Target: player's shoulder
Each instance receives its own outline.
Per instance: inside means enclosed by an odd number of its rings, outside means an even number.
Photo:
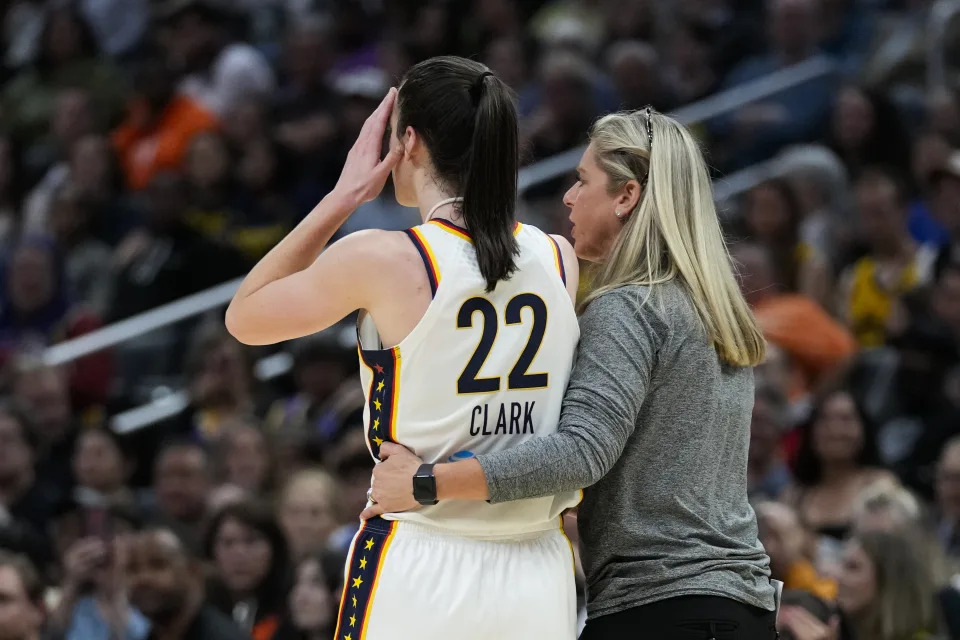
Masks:
[[[363,229],[344,235],[336,243],[361,251],[375,251],[379,253],[386,253],[390,250],[394,250],[410,245],[409,237],[406,231],[400,231],[377,229]]]
[[[577,259],[574,247],[566,237],[558,234],[549,234],[549,236],[557,245],[565,261],[576,263]]]
[[[397,231],[377,229],[366,229],[353,232],[342,237],[334,244],[340,252],[361,263],[381,268],[404,263],[408,261],[410,257],[416,255],[416,250],[405,231]]]

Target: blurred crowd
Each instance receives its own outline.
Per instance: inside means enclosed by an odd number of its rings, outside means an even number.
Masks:
[[[939,81],[931,87],[930,23],[933,0],[24,0],[0,2],[2,53],[0,106],[0,639],[330,638],[341,590],[343,560],[366,497],[372,463],[363,435],[354,334],[349,324],[277,349],[244,348],[225,332],[220,314],[182,322],[55,368],[44,364],[43,349],[241,275],[328,193],[365,118],[410,65],[437,54],[457,54],[482,60],[516,90],[525,162],[540,160],[584,142],[590,123],[602,113],[651,105],[666,112],[824,55],[835,71],[693,125],[719,177],[750,166],[753,186],[721,203],[743,288],[770,344],[768,360],[757,370],[748,482],[774,576],[787,583],[780,632],[793,640],[913,640],[960,634],[960,398],[960,81],[956,30],[948,21]],[[554,233],[566,233],[565,176],[528,189],[521,200],[521,218]],[[374,227],[400,230],[419,222],[419,213],[396,205],[388,185],[381,197],[359,208],[339,233]],[[179,390],[185,390],[183,406],[144,428],[116,431],[111,417]],[[289,371],[268,381],[257,363],[278,352],[293,358]]]

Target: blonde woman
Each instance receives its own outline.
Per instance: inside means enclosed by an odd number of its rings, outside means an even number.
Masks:
[[[925,640],[933,637],[939,625],[940,612],[937,605],[937,587],[928,554],[924,550],[924,542],[907,532],[867,531],[857,534],[847,544],[838,585],[837,604],[844,621],[844,638],[879,640]]]
[[[758,540],[757,519],[747,500],[747,455],[754,382],[752,367],[764,359],[764,342],[736,282],[715,210],[708,174],[699,147],[687,130],[671,118],[648,110],[604,116],[592,128],[589,145],[578,167],[578,180],[563,198],[570,210],[576,254],[599,266],[592,291],[581,304],[579,357],[564,398],[559,430],[509,450],[435,466],[437,499],[510,501],[585,487],[578,523],[586,579],[588,620],[582,639],[634,637],[641,628],[649,638],[710,638],[763,640],[775,638],[775,590],[769,578],[769,560]],[[416,508],[411,480],[421,461],[401,446],[384,446],[374,474],[373,504],[363,516]]]

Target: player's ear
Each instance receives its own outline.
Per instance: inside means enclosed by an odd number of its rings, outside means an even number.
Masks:
[[[415,129],[411,126],[407,126],[401,139],[401,143],[404,149],[404,156],[407,158],[413,157],[419,153],[423,145],[422,140]]]

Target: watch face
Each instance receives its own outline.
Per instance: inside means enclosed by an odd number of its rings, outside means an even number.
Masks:
[[[421,504],[434,504],[437,502],[436,497],[436,479],[432,472],[432,466],[431,468],[418,470],[417,475],[415,475],[413,480],[414,498]]]

